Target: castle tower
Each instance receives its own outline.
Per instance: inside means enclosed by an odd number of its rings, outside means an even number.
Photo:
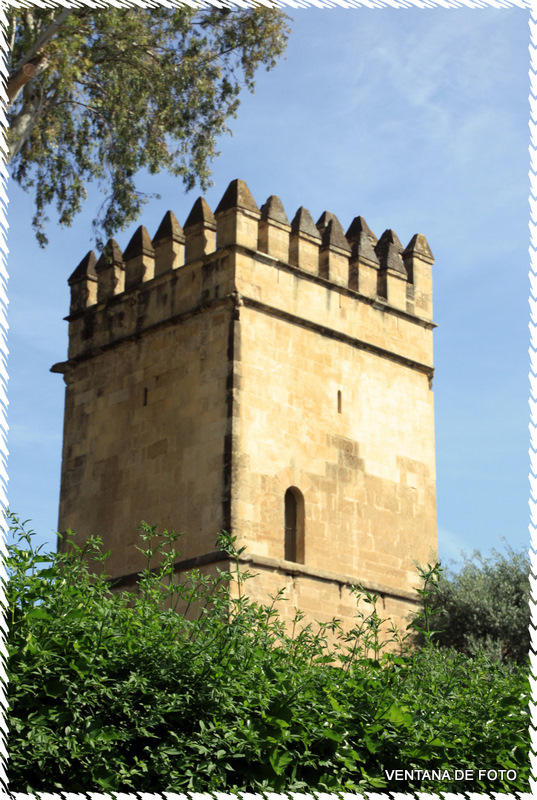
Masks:
[[[283,615],[292,616],[296,605],[311,619],[351,618],[355,608],[348,586],[357,582],[382,595],[381,612],[401,623],[416,600],[416,564],[431,561],[436,553],[435,470],[432,377],[432,255],[424,235],[416,234],[405,249],[391,229],[377,239],[361,216],[354,219],[346,234],[335,214],[324,212],[317,224],[302,206],[290,223],[279,197],[271,196],[259,210],[244,181],[232,181],[213,214],[203,198],[196,201],[182,229],[172,212],[166,214],[153,240],[141,225],[124,251],[111,239],[99,259],[89,252],[71,276],[68,360],[51,368],[64,374],[66,394],[59,529],[73,528],[80,541],[91,533],[102,536],[111,554],[107,570],[128,582],[145,563],[135,547],[140,520],[184,532],[179,571],[196,566],[209,570],[226,567],[225,554],[215,551],[215,534],[223,529],[233,533],[257,577],[247,585],[249,597],[264,599],[285,587]]]

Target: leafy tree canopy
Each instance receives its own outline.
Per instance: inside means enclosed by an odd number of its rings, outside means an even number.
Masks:
[[[96,179],[108,192],[93,226],[108,237],[135,219],[147,197],[135,189],[135,175],[144,168],[153,174],[163,169],[182,178],[187,190],[199,183],[203,191],[209,184],[209,164],[216,154],[216,137],[228,131],[227,119],[235,116],[243,86],[253,92],[255,71],[262,65],[269,71],[284,51],[289,31],[283,11],[262,7],[222,9],[215,8],[163,7],[46,8],[34,5],[9,9],[10,74],[7,87],[9,102],[9,159],[12,176],[22,187],[35,193],[36,212],[32,222],[40,245],[48,243],[44,231],[47,206],[55,202],[60,224],[69,226],[86,197],[86,183]]]
[[[141,550],[148,560],[135,591],[111,591],[105,576],[106,558],[95,539],[61,553],[40,553],[15,515],[6,516],[14,544],[8,545],[6,598],[9,749],[8,774],[11,793],[114,791],[351,792],[368,797],[374,790],[414,794],[418,792],[529,792],[529,665],[492,663],[483,653],[473,657],[435,646],[434,640],[412,654],[388,653],[379,639],[378,597],[357,591],[356,627],[345,632],[338,623],[303,626],[301,612],[296,612],[292,630],[286,630],[278,612],[280,594],[268,606],[248,601],[246,578],[232,536],[219,534],[216,546],[228,553],[230,569],[213,577],[194,570],[170,580],[178,554],[178,535],[141,524]],[[472,772],[463,784],[453,776],[454,768]],[[402,781],[393,775],[399,769],[412,770]]]
[[[426,601],[429,617],[429,629],[436,643],[441,647],[453,648],[469,656],[483,651],[494,661],[523,663],[527,659],[530,647],[530,610],[529,606],[530,590],[530,562],[526,552],[517,552],[507,547],[505,555],[494,550],[490,556],[484,557],[477,550],[471,557],[466,556],[460,570],[436,569],[435,580],[429,582]]]

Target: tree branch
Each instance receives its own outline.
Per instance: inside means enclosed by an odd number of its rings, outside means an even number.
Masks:
[[[57,32],[67,17],[74,9],[71,7],[65,7],[58,15],[30,48],[19,62],[11,74],[7,82],[7,93],[10,106],[13,103],[23,86],[43,71],[49,65],[45,56],[38,57],[39,53]]]
[[[46,111],[48,111],[57,104],[59,99],[58,91],[57,89],[45,99],[37,95],[31,96],[29,100],[25,101],[21,109],[13,119],[10,126],[10,132],[7,163],[9,164],[19,152],[30,136],[34,127]]]
[[[24,104],[20,111],[13,120],[10,129],[10,133],[7,164],[9,164],[18,153],[30,135],[35,125],[41,114],[40,104],[40,98],[36,96],[29,102]]]
[[[70,7],[65,7],[53,21],[27,52],[19,62],[13,71],[13,74],[17,72],[27,63],[33,59],[39,52],[57,32],[67,17],[76,8]]]
[[[26,83],[43,72],[47,67],[49,62],[45,55],[34,59],[26,63],[15,73],[9,78],[6,89],[10,106],[11,106]]]

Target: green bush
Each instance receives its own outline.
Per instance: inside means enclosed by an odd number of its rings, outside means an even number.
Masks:
[[[227,549],[237,569],[211,580],[195,575],[179,584],[170,581],[177,537],[143,525],[141,532],[148,563],[136,594],[111,593],[106,579],[87,568],[92,558],[103,561],[96,539],[65,554],[41,554],[32,548],[32,538],[12,515],[10,528],[19,541],[9,547],[7,599],[10,749],[8,767],[11,792],[66,791],[183,791],[342,790],[358,792],[374,789],[393,791],[529,791],[528,674],[527,666],[493,664],[484,654],[473,659],[429,644],[412,655],[381,654],[377,640],[378,622],[373,597],[361,596],[372,608],[371,615],[358,615],[355,635],[344,636],[336,622],[329,626],[301,629],[299,613],[294,637],[286,635],[273,607],[251,603],[244,594],[246,575],[239,572],[239,557],[229,536],[221,535],[217,547]],[[438,781],[416,770],[475,770],[474,778],[461,784],[448,777]],[[191,622],[173,610],[178,600],[190,602],[199,612]],[[478,777],[479,768],[516,771],[516,777]],[[328,633],[338,636],[339,646],[329,653],[325,646]],[[238,581],[239,597],[230,598],[228,580]],[[398,782],[392,772],[398,769],[416,771]],[[151,558],[162,556],[160,569],[150,571]]]
[[[485,558],[476,550],[471,557],[465,556],[461,570],[438,569],[429,583],[426,599],[430,621],[430,629],[434,634],[434,640],[440,647],[449,647],[470,656],[484,651],[494,661],[523,663],[528,657],[530,646],[530,607],[529,558],[526,552],[516,552],[508,547],[505,555],[493,550],[491,557]],[[423,637],[418,637],[418,642],[423,643]]]

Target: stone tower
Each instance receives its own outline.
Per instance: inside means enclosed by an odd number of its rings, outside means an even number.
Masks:
[[[135,547],[140,520],[184,532],[178,572],[196,565],[208,571],[226,567],[225,554],[215,550],[215,534],[223,529],[235,534],[256,577],[248,586],[248,595],[261,600],[284,586],[288,602],[282,605],[282,615],[292,616],[296,605],[311,619],[350,618],[356,610],[348,586],[358,582],[382,595],[382,612],[401,622],[415,601],[416,563],[427,563],[436,554],[435,468],[432,379],[432,255],[424,235],[416,234],[405,249],[392,229],[377,239],[361,216],[354,218],[346,234],[334,213],[324,212],[316,225],[307,209],[301,206],[290,224],[280,199],[272,195],[259,210],[244,181],[232,181],[214,213],[201,197],[195,203],[183,227],[168,211],[153,239],[141,225],[124,251],[111,239],[98,260],[90,251],[70,277],[69,359],[51,369],[64,375],[66,391],[59,530],[75,529],[80,540],[92,533],[100,535],[111,554],[107,570],[128,582],[144,563]]]

